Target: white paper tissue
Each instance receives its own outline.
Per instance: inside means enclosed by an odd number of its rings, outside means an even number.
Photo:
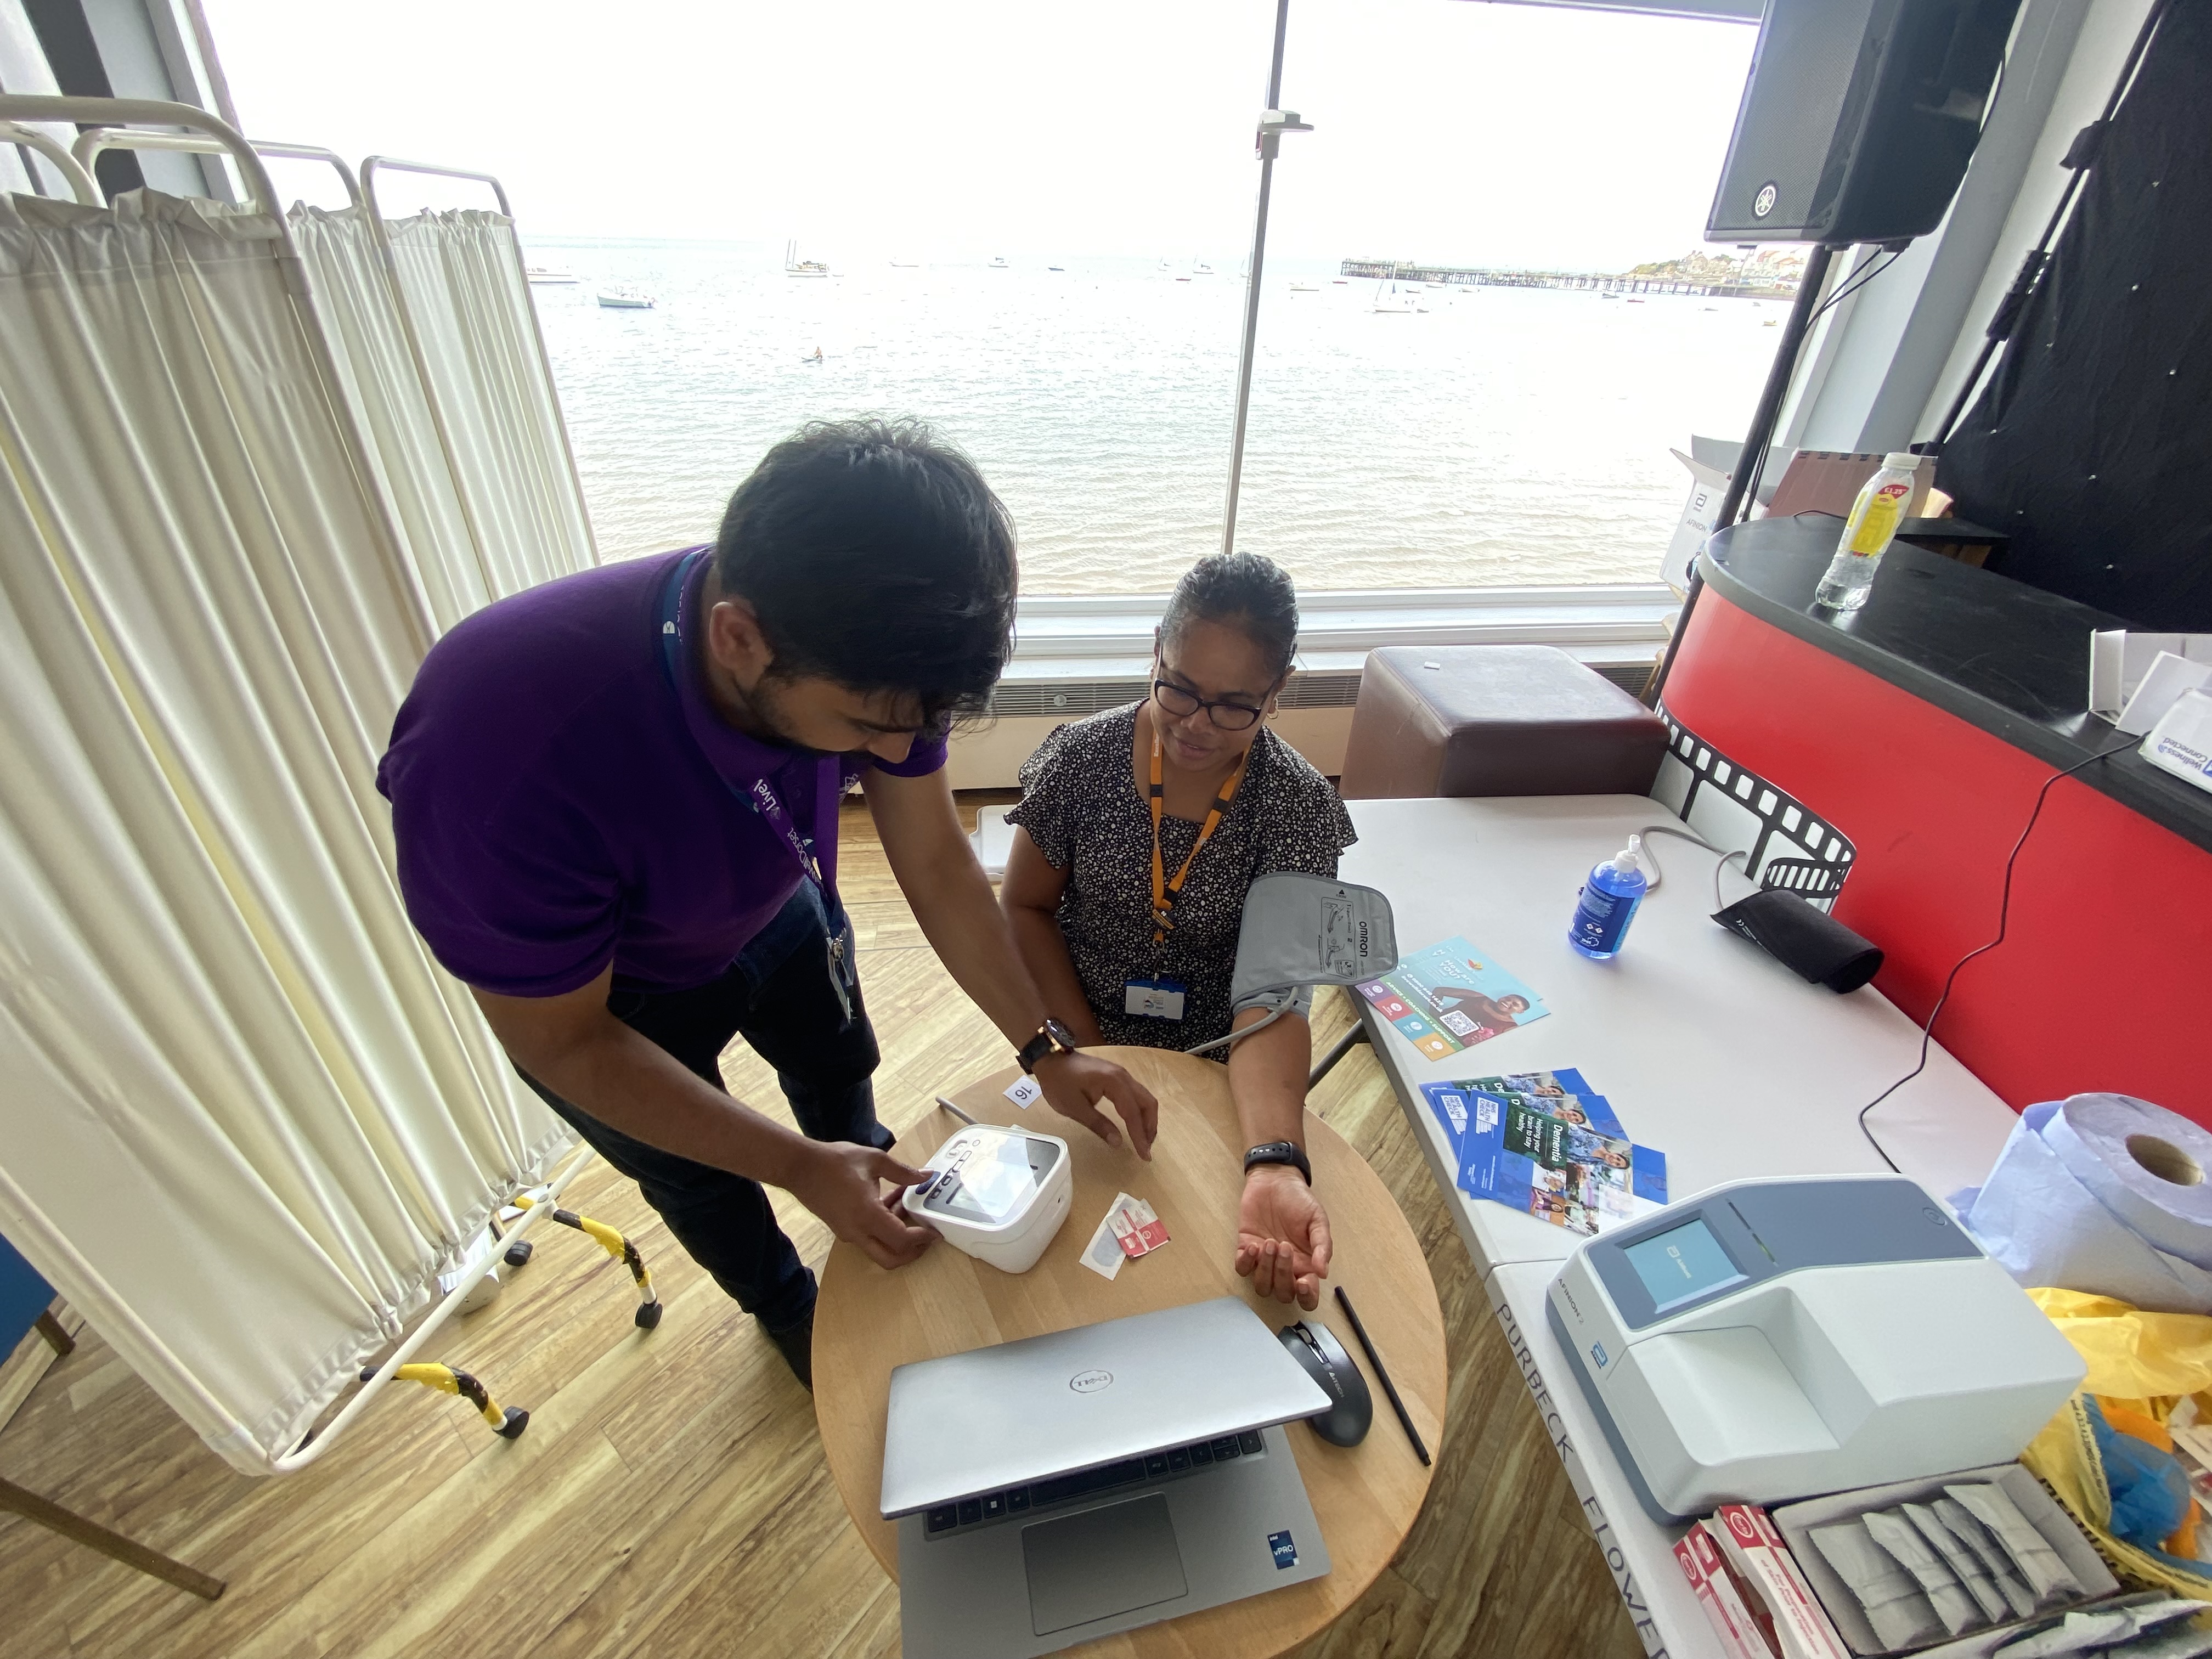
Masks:
[[[2212,1304],[2212,1133],[2169,1110],[2130,1097],[2093,1092],[2030,1107],[2021,1115],[1984,1186],[1954,1199],[1970,1233],[2024,1286],[2057,1286],[2118,1297],[2148,1310],[2203,1313]]]

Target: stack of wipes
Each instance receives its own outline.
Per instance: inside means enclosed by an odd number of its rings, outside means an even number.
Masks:
[[[1985,1185],[1954,1197],[1968,1231],[2025,1287],[2054,1286],[2117,1297],[2151,1311],[2203,1313],[2212,1301],[2212,1133],[2159,1106],[2122,1094],[2090,1093],[2025,1109]]]

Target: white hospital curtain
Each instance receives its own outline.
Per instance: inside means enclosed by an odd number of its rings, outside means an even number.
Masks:
[[[0,198],[0,1229],[205,1438],[240,1469],[262,1473],[434,1289],[434,1277],[477,1237],[489,1208],[559,1152],[566,1132],[514,1078],[463,989],[437,972],[407,921],[396,891],[388,814],[372,778],[393,712],[434,629],[293,306],[270,220],[252,211],[135,192],[104,211],[17,196]]]
[[[470,210],[426,214],[387,223],[400,293],[422,352],[430,393],[442,418],[454,476],[468,507],[487,580],[496,597],[596,563],[588,518],[569,460],[555,391],[539,349],[530,294],[512,221],[494,212]]]
[[[396,520],[403,545],[440,633],[505,592],[494,587],[476,544],[465,505],[405,333],[391,281],[363,210],[330,211],[300,206],[288,216],[295,241],[307,268],[313,303]]]

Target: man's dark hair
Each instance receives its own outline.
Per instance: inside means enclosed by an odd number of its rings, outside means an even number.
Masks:
[[[1018,579],[1012,518],[970,460],[920,422],[869,419],[811,422],[773,447],[732,495],[714,544],[715,568],[725,592],[750,601],[776,658],[772,672],[781,678],[817,675],[860,692],[892,691],[918,697],[925,722],[934,726],[982,711],[1011,653]]]
[[[1247,552],[1203,557],[1180,579],[1171,596],[1160,628],[1164,643],[1179,643],[1194,621],[1204,620],[1234,628],[1246,635],[1261,652],[1276,681],[1286,676],[1294,657],[1299,623],[1294,585],[1287,573],[1267,556]]]

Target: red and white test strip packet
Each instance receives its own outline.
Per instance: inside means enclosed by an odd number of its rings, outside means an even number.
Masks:
[[[1117,1195],[1114,1207],[1109,1212],[1108,1223],[1126,1256],[1136,1259],[1170,1241],[1166,1227],[1149,1204],[1124,1193]]]

